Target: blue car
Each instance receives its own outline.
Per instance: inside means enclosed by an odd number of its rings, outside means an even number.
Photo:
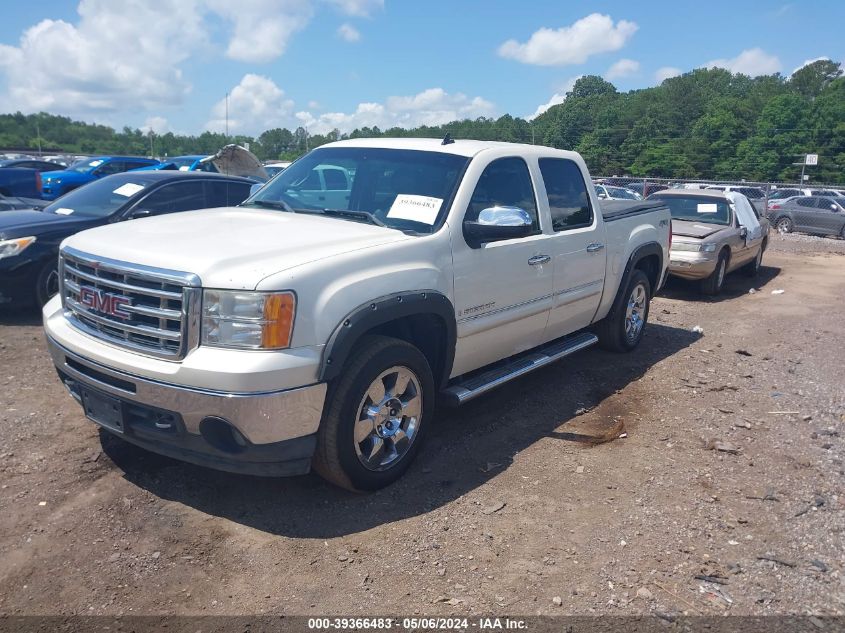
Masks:
[[[212,162],[203,163],[199,162],[207,156],[204,155],[185,155],[165,158],[161,163],[136,169],[135,171],[156,170],[200,171],[212,173],[217,173],[218,171]]]
[[[135,157],[113,156],[101,156],[80,161],[63,170],[44,173],[42,177],[42,197],[47,200],[53,200],[70,191],[102,177],[135,169],[160,164],[157,160]]]

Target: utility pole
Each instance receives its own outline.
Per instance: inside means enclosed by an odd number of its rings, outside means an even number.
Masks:
[[[36,122],[37,140],[39,156],[40,158],[42,155],[42,148],[40,132],[40,126],[39,122],[40,114],[36,116]]]

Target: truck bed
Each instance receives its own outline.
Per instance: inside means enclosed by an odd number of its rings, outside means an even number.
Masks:
[[[634,201],[626,200],[602,200],[600,204],[603,218],[605,222],[610,222],[624,218],[651,212],[666,205],[660,201],[638,200]]]

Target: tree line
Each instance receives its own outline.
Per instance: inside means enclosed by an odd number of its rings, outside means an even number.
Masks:
[[[646,89],[619,92],[611,83],[595,75],[578,78],[565,100],[532,120],[511,116],[455,121],[441,125],[384,129],[364,127],[348,133],[310,134],[302,127],[268,129],[257,137],[204,132],[196,137],[169,133],[152,136],[126,126],[119,132],[107,126],[85,123],[45,113],[0,115],[0,147],[56,147],[68,153],[174,156],[182,154],[211,154],[227,143],[247,144],[260,159],[292,160],[315,147],[339,139],[363,137],[442,137],[448,132],[455,138],[534,143],[581,152],[594,174],[689,179],[742,179],[764,181],[797,181],[804,153],[819,154],[819,166],[806,169],[813,182],[842,183],[845,179],[845,82],[840,64],[823,60],[807,65],[787,78],[778,74],[753,78],[721,69],[698,69]]]

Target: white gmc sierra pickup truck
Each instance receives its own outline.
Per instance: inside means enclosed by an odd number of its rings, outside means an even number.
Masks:
[[[578,154],[539,146],[448,139],[360,139],[337,142],[315,149],[263,186],[239,207],[188,212],[110,225],[77,234],[63,242],[60,255],[61,292],[43,308],[48,347],[62,381],[95,423],[128,441],[165,455],[224,470],[272,476],[308,473],[311,466],[329,481],[354,490],[373,490],[393,482],[408,468],[432,422],[436,402],[458,405],[519,376],[596,343],[617,351],[632,350],[641,340],[651,298],[666,278],[671,232],[669,210],[658,202],[611,202],[600,205],[583,160]]]

